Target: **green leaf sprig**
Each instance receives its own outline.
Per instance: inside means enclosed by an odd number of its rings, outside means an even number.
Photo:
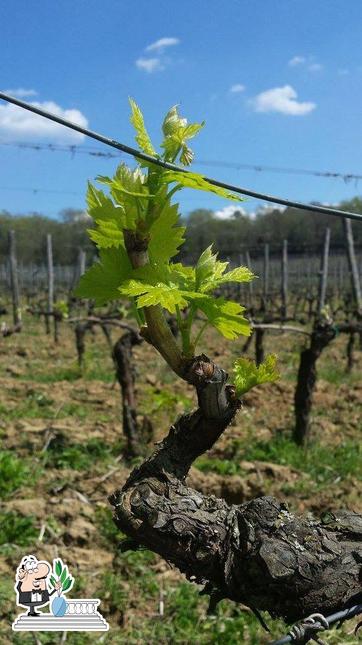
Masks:
[[[234,364],[233,375],[234,373],[234,383],[236,391],[236,396],[239,397],[247,392],[252,388],[258,385],[269,382],[274,382],[280,378],[280,376],[276,365],[277,363],[277,358],[275,354],[271,354],[266,357],[265,361],[258,366],[251,360],[247,358],[239,358]]]
[[[250,325],[240,304],[215,295],[215,291],[224,284],[248,282],[255,277],[247,267],[239,267],[229,270],[227,262],[220,262],[210,246],[203,252],[194,267],[173,261],[185,240],[184,236],[185,228],[181,224],[178,204],[171,203],[173,196],[185,187],[212,192],[224,198],[242,200],[239,196],[214,186],[197,173],[169,171],[148,162],[140,162],[135,169],[128,168],[124,163],[120,164],[113,178],[98,176],[98,182],[106,186],[107,193],[89,183],[87,195],[87,209],[95,224],[88,234],[99,249],[99,259],[81,278],[75,295],[94,299],[98,305],[125,297],[136,311],[139,325],[145,320],[145,312],[151,307],[159,307],[176,316],[181,336],[181,353],[187,357],[193,356],[207,326],[213,327],[224,337],[231,340],[251,333]],[[194,157],[188,142],[199,133],[205,123],[189,123],[179,113],[177,106],[171,107],[162,124],[161,154],[157,153],[146,128],[142,112],[131,98],[131,121],[136,131],[136,141],[144,152],[170,162],[188,166]],[[147,247],[147,264],[135,269],[127,252],[125,238],[131,234]],[[196,318],[201,324],[195,329]]]
[[[55,576],[57,576],[61,584],[61,588],[57,593],[65,592],[69,591],[73,584],[74,583],[74,579],[68,572],[67,566],[62,563],[61,559],[56,560],[53,568],[53,572],[49,579],[52,587],[55,588],[56,582]]]

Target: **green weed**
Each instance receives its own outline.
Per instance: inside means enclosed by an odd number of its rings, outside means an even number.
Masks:
[[[221,475],[237,475],[244,476],[245,473],[240,465],[240,460],[253,461],[263,461],[288,466],[310,475],[314,488],[331,484],[340,478],[344,479],[351,476],[362,479],[361,452],[361,447],[352,441],[337,445],[332,448],[319,444],[311,444],[306,447],[298,447],[289,437],[279,434],[271,440],[265,441],[249,440],[235,440],[228,449],[229,459],[218,459],[202,456],[194,464],[200,470],[206,472],[215,472]],[[284,492],[310,492],[311,482],[302,481],[295,484],[285,485]]]
[[[96,521],[98,528],[99,533],[107,544],[118,545],[122,538],[122,534],[116,525],[113,519],[112,511],[108,508],[102,507],[98,507],[96,510]]]
[[[282,434],[278,434],[272,440],[264,441],[251,440],[243,442],[235,442],[237,456],[249,461],[257,460],[268,461],[278,464],[291,466],[310,475],[316,481],[324,484],[333,482],[338,477],[344,478],[352,476],[362,479],[361,455],[361,446],[352,441],[348,441],[331,447],[317,443],[311,443],[305,447],[298,446],[288,437]]]
[[[347,383],[351,385],[360,381],[360,375],[357,371],[349,373],[346,373],[345,364],[342,362],[332,362],[328,361],[319,367],[318,372],[318,377],[334,385],[339,386]]]
[[[29,469],[25,460],[19,458],[10,451],[0,452],[0,497],[6,497],[11,495],[26,482],[29,476]]]
[[[72,382],[77,380],[81,378],[82,376],[81,370],[76,366],[75,367],[53,368],[52,370],[36,372],[29,373],[25,378],[39,383],[55,383],[61,381],[67,381]]]
[[[0,512],[0,545],[16,544],[18,546],[28,546],[34,542],[38,535],[38,530],[34,525],[34,519],[32,516],[24,517],[13,511],[6,512]]]
[[[145,390],[143,400],[143,405],[142,405],[144,413],[150,415],[160,411],[165,411],[170,414],[176,414],[176,407],[181,403],[185,412],[191,410],[192,402],[187,397],[181,394],[170,391],[164,388],[160,390],[157,388],[150,387]]]
[[[97,438],[90,439],[87,443],[80,443],[68,444],[62,436],[56,440],[51,442],[44,456],[44,465],[60,469],[64,468],[68,468],[76,470],[85,470],[90,468],[94,463],[99,461],[104,462],[112,457],[112,452],[110,447],[101,440]]]
[[[220,475],[240,475],[242,471],[238,463],[234,461],[226,459],[220,459],[201,457],[197,459],[194,465],[200,470],[204,472],[214,472]]]

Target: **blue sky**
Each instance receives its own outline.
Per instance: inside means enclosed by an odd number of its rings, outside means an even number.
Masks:
[[[181,112],[192,121],[206,120],[206,127],[194,143],[196,158],[195,170],[235,184],[297,200],[334,203],[361,193],[361,184],[335,179],[212,166],[200,162],[213,161],[362,174],[362,46],[361,41],[362,3],[358,0],[188,0],[175,2],[171,0],[15,0],[0,4],[0,87],[57,111],[97,131],[132,145],[133,135],[129,122],[128,96],[134,97],[144,111],[147,125],[155,143],[160,140],[159,127],[167,108],[179,102]],[[36,211],[55,217],[62,208],[84,208],[85,182],[99,174],[111,174],[118,161],[65,152],[41,152],[0,144],[1,169],[0,188],[0,207],[18,213]],[[0,142],[74,144],[106,151],[100,144],[82,139],[0,101]],[[222,211],[229,202],[199,192],[186,191],[180,201],[184,214],[199,207]],[[254,211],[261,204],[251,199],[244,204],[247,211]]]

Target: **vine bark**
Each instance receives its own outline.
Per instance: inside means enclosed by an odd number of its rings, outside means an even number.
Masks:
[[[203,584],[213,603],[223,598],[246,604],[255,611],[265,610],[288,621],[294,621],[315,611],[327,614],[355,602],[361,595],[362,541],[362,516],[348,511],[333,514],[323,523],[294,516],[284,504],[271,497],[262,497],[240,505],[228,505],[224,500],[206,496],[188,487],[185,481],[190,467],[194,460],[210,448],[226,429],[241,405],[227,381],[227,374],[204,356],[199,356],[190,365],[185,378],[196,387],[199,408],[191,414],[182,416],[171,428],[168,435],[156,448],[153,454],[131,473],[125,484],[110,497],[116,524],[128,537],[124,549],[142,545],[159,554],[185,574],[189,580]]]

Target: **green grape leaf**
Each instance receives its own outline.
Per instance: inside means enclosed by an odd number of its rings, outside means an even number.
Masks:
[[[149,194],[146,186],[144,186],[144,190],[138,192],[129,189],[117,178],[112,179],[106,176],[99,175],[95,178],[99,182],[110,186],[114,191],[125,195],[130,197],[147,198],[154,198],[154,195]]]
[[[249,282],[256,277],[248,267],[238,267],[226,273],[218,280],[218,284],[229,282],[235,282],[239,283],[244,282]]]
[[[58,577],[60,577],[62,572],[62,565],[61,560],[57,560],[55,564],[55,572]]]
[[[176,306],[183,308],[187,306],[188,303],[183,294],[176,286],[172,286],[164,283],[160,283],[153,285],[138,280],[130,279],[119,289],[121,294],[130,297],[136,297],[136,303],[138,308],[160,305],[171,313],[176,313]]]
[[[180,152],[180,162],[185,166],[190,165],[193,159],[194,155],[193,151],[188,146],[186,141],[194,137],[201,129],[204,125],[204,121],[200,124],[196,123],[191,124],[187,124],[187,119],[181,117],[178,113],[178,106],[173,106],[165,117],[162,128],[165,138],[161,145],[165,149],[164,158],[169,161],[174,161]]]
[[[233,371],[234,375],[234,383],[237,396],[240,396],[252,388],[263,383],[270,382],[275,382],[280,376],[276,366],[277,358],[275,354],[271,354],[266,357],[265,361],[258,366],[250,359],[244,358],[240,358],[235,362]]]
[[[67,318],[69,314],[69,308],[68,303],[64,300],[58,300],[58,301],[54,303],[54,309],[55,311],[60,313],[64,318]]]
[[[181,117],[178,113],[178,105],[175,105],[169,110],[164,119],[162,126],[162,130],[165,137],[173,136],[177,130],[181,127],[187,127],[187,119]]]
[[[129,275],[129,279],[143,282],[148,284],[155,285],[158,283],[165,283],[169,284],[171,275],[170,266],[166,263],[150,263],[132,270],[131,274]],[[172,281],[174,285],[178,286],[176,281]]]
[[[201,124],[197,123],[190,124],[183,128],[183,132],[182,134],[183,140],[187,140],[192,138],[198,134],[200,130],[204,127],[205,123],[204,120]]]
[[[111,300],[119,299],[120,295],[119,288],[124,281],[128,279],[132,269],[128,256],[124,248],[121,246],[118,248],[102,249],[100,253],[100,260],[93,265],[80,279],[80,281],[75,291],[75,295],[82,298],[90,298],[95,300],[97,305],[103,304]]]
[[[118,247],[123,244],[124,240],[123,234],[119,227],[118,223],[114,220],[110,220],[106,221],[100,221],[96,229],[88,229],[88,233],[90,238],[95,242],[98,248],[103,248]]]
[[[194,157],[194,153],[190,147],[183,143],[180,158],[181,165],[182,164],[186,166],[190,165],[192,162]]]
[[[152,156],[156,156],[156,152],[152,144],[144,123],[144,118],[141,110],[134,100],[130,98],[129,100],[131,108],[131,122],[134,127],[136,131],[136,140],[140,148],[147,154]]]
[[[217,260],[217,253],[213,253],[211,244],[201,255],[195,267],[196,281],[196,289],[203,293],[206,293],[214,290],[222,284],[229,282],[246,282],[251,280],[255,277],[251,271],[246,267],[238,267],[225,273],[229,263],[227,262],[221,262]]]
[[[148,249],[150,258],[153,262],[160,263],[166,263],[178,253],[179,248],[185,241],[183,235],[186,227],[177,226],[179,218],[178,209],[178,204],[172,205],[167,203],[158,217],[152,224],[149,231],[150,239]]]
[[[244,199],[225,189],[214,185],[209,182],[201,175],[197,173],[174,171],[165,171],[162,176],[162,180],[168,183],[176,182],[180,186],[186,188],[190,188],[214,193],[219,196],[225,198],[236,201],[244,201]]]
[[[149,189],[146,183],[146,175],[142,173],[139,167],[134,170],[130,169],[124,164],[120,164],[117,169],[113,178],[98,175],[97,180],[101,183],[105,184],[109,187],[111,195],[115,202],[123,208],[124,214],[122,225],[122,229],[136,230],[138,221],[145,218],[147,211],[148,200],[155,196],[149,194]]]
[[[184,294],[191,299],[193,304],[205,314],[210,324],[218,330],[221,335],[230,340],[235,340],[240,335],[250,336],[251,331],[250,324],[246,318],[241,315],[245,308],[241,307],[238,303],[231,301],[227,301],[223,298],[214,298],[206,295],[196,294]]]
[[[87,211],[96,223],[113,220],[119,223],[119,226],[122,227],[124,220],[124,210],[121,206],[116,206],[113,202],[103,191],[98,189],[89,182],[88,183],[88,187],[86,200],[88,208]]]
[[[195,274],[195,268],[190,266],[186,266],[180,263],[173,263],[169,265],[169,281],[177,284],[179,288],[190,292],[195,291],[195,283],[196,279]]]
[[[174,161],[181,148],[180,142],[175,138],[171,136],[166,137],[161,145],[165,152],[164,155],[166,161]]]
[[[214,290],[221,285],[230,282],[234,282],[238,283],[250,281],[256,277],[247,267],[238,267],[225,273],[225,269],[228,267],[228,262],[225,263],[216,261],[213,273],[206,278],[200,290],[205,293]]]
[[[217,261],[217,254],[212,254],[212,245],[210,245],[200,256],[196,265],[195,269],[196,285],[197,290],[203,283],[203,282],[213,274]]]

